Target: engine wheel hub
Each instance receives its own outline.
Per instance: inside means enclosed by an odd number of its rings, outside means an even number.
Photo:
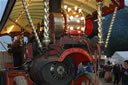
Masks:
[[[62,75],[63,74],[65,70],[63,66],[58,66],[57,70],[58,74]]]
[[[51,75],[56,79],[60,79],[59,80],[64,78],[67,74],[67,69],[65,65],[59,62],[56,62],[52,64],[50,68]]]

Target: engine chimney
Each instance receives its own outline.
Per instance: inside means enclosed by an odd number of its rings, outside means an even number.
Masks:
[[[61,8],[61,1],[63,0],[50,0],[49,3],[49,8],[50,6],[49,10],[50,14],[51,12],[55,13],[59,13]]]

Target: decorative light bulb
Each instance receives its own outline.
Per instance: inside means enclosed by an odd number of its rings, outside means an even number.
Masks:
[[[76,14],[76,12],[73,12],[73,14]]]
[[[71,10],[71,8],[68,8],[68,12],[72,11]]]
[[[81,20],[84,20],[86,18],[82,17],[81,16]]]
[[[8,33],[10,33],[14,27],[14,25],[13,25],[9,28]]]
[[[67,5],[64,5],[64,9],[67,9]]]
[[[76,5],[74,8],[75,12],[78,8]]]
[[[73,18],[73,16],[70,16],[71,21]]]
[[[81,32],[82,31],[78,31],[79,35]]]
[[[77,23],[80,23],[80,20],[77,20]]]
[[[79,17],[79,15],[75,15],[75,17]]]
[[[81,13],[82,11],[82,9],[79,9],[78,12]]]
[[[71,27],[70,26],[70,30],[73,30],[75,28]]]
[[[83,27],[80,29],[83,31],[85,31],[85,28]]]
[[[80,28],[81,27],[77,27],[78,31]]]
[[[107,56],[105,54],[104,59],[107,59]]]

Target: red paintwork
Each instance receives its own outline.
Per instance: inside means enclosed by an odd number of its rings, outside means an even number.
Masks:
[[[116,2],[117,0],[111,0],[114,5],[118,7],[124,7],[124,3],[121,2],[124,2],[124,0],[118,0],[119,1],[119,3]],[[121,4],[120,3],[121,3]]]
[[[82,35],[82,31],[72,30],[70,30],[69,34],[74,35]]]
[[[92,20],[86,20],[86,23],[85,34],[89,36],[92,32],[93,30],[93,24]]]
[[[90,85],[91,84],[90,80],[86,77],[79,77],[79,79],[78,77],[76,81],[75,79],[75,82],[72,81],[71,85],[82,85],[82,82],[85,81],[85,85]],[[87,79],[89,82],[88,84],[86,81]]]
[[[26,79],[28,83],[28,85],[33,85],[33,84],[32,80],[28,77],[27,78],[27,74],[23,71],[17,70],[14,71],[6,72],[6,85],[14,85],[14,78],[17,76],[24,76]]]
[[[52,51],[48,51],[49,56],[50,55],[54,55],[58,54],[57,50],[50,50]]]
[[[65,29],[63,33],[63,35],[64,35],[67,29],[67,15],[63,12],[65,11],[60,12],[63,14],[65,22],[64,25],[65,23]]]
[[[103,12],[103,16],[105,16],[111,13],[113,13],[114,10],[117,5],[116,6],[115,1],[114,3],[113,1],[115,0],[110,0],[113,2],[112,4],[109,5],[109,7],[105,6],[105,8],[104,6],[102,10]],[[97,19],[97,11],[96,11],[91,14],[93,15],[88,15],[87,14],[86,19],[93,19],[91,20]],[[123,7],[124,9],[124,0],[120,0],[119,3],[120,1],[120,5],[118,5],[118,10],[122,9]]]
[[[59,61],[63,61],[67,56],[70,56],[77,67],[81,62],[87,61],[91,61],[92,62],[93,61],[93,57],[85,50],[80,48],[71,48],[67,50],[63,53],[62,54],[59,59]]]

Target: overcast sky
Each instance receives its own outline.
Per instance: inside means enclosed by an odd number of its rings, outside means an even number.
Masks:
[[[127,5],[128,7],[128,0],[125,0],[125,5]]]
[[[0,21],[1,19],[1,18],[3,14],[7,1],[8,0],[0,0]]]
[[[0,21],[2,16],[2,15],[4,7],[5,7],[7,0],[0,0]],[[0,37],[0,40],[3,42],[10,43],[11,41],[11,39],[10,38],[6,36],[7,37]],[[125,0],[125,5],[127,5],[128,7],[128,0]],[[0,43],[0,50],[4,50],[4,49],[1,45]],[[8,46],[4,43],[6,47]]]

